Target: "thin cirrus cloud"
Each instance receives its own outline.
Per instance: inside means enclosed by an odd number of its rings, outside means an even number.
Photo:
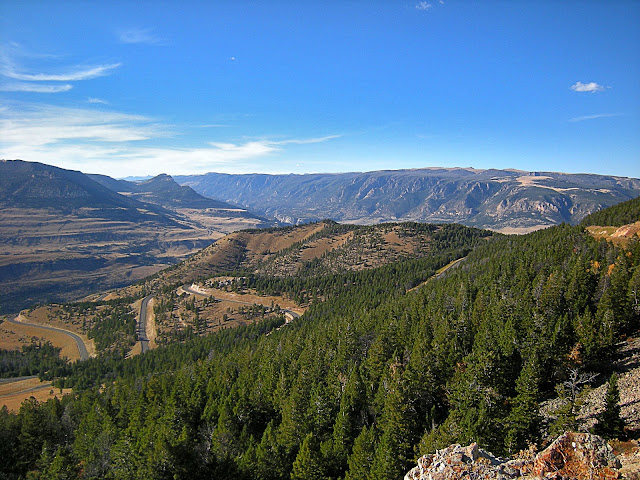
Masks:
[[[37,67],[27,68],[20,64],[20,60],[29,59],[31,64],[35,59],[39,64],[44,59],[49,67],[61,57],[56,55],[44,54],[39,54],[26,50],[20,45],[14,42],[0,45],[0,76],[10,80],[0,84],[0,91],[19,92],[52,93],[66,92],[72,89],[73,85],[69,83],[58,85],[45,84],[41,82],[72,82],[88,80],[109,75],[123,64],[119,63],[110,63],[97,65],[53,66],[48,73],[49,68],[45,68],[41,65]],[[35,68],[39,70],[34,73]]]
[[[73,141],[80,142],[110,142],[115,143],[144,140],[171,135],[167,127],[154,123],[152,119],[143,116],[87,109],[61,107],[46,105],[19,104],[0,112],[0,136],[3,145],[54,145],[61,142]]]
[[[594,93],[604,91],[606,87],[600,85],[595,82],[583,83],[578,81],[569,88],[576,92],[585,92]]]
[[[206,172],[221,168],[227,171],[239,173],[257,168],[252,160],[285,150],[287,145],[304,145],[324,142],[340,137],[336,135],[313,138],[275,140],[265,139],[234,142],[205,142],[203,146],[157,146],[165,138],[179,136],[180,132],[174,131],[175,126],[164,125],[149,117],[87,108],[68,108],[49,105],[20,103],[0,109],[0,158],[26,158],[66,168],[83,169],[90,163],[95,171],[114,172],[121,176],[157,174],[165,171],[173,173]]]
[[[87,102],[91,104],[102,104],[107,105],[109,102],[105,100],[98,98],[93,97],[89,97],[88,99],[87,97]]]
[[[166,44],[165,40],[153,32],[153,30],[148,28],[134,28],[130,29],[117,31],[117,37],[121,43],[130,44],[142,44],[158,46]]]
[[[121,66],[121,63],[115,63],[113,64],[101,65],[80,69],[60,74],[36,73],[38,74],[21,73],[9,68],[5,68],[2,72],[4,76],[17,80],[38,82],[43,81],[78,81],[91,79],[108,75],[115,69]]]
[[[23,92],[46,93],[56,93],[69,91],[73,88],[71,84],[55,85],[38,84],[24,83],[15,83],[13,84],[0,85],[0,91],[13,92]]]
[[[588,120],[592,120],[601,118],[614,117],[624,115],[621,113],[605,113],[603,114],[596,114],[592,115],[580,116],[569,119],[569,122],[579,122]]]
[[[277,141],[267,142],[273,146],[279,145],[295,144],[302,145],[308,144],[321,143],[330,140],[339,138],[343,135],[329,135],[327,136],[304,139],[293,139]]]
[[[418,2],[414,7],[418,10],[425,11],[430,10],[433,6],[433,4],[423,0],[423,1]],[[439,5],[444,5],[445,1],[443,0],[438,0]]]

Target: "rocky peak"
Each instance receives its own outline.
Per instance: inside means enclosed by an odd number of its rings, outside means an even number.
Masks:
[[[405,475],[405,480],[454,480],[472,478],[491,480],[532,479],[546,479],[563,480],[567,479],[584,480],[597,478],[605,480],[622,478],[619,471],[621,464],[606,441],[600,437],[591,434],[567,432],[560,436],[548,447],[536,455],[531,455],[512,460],[498,458],[478,447],[476,443],[463,447],[457,444],[448,447],[433,454],[425,455],[418,459],[418,465]]]

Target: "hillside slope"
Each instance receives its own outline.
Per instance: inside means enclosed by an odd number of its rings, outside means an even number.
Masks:
[[[202,195],[234,203],[290,224],[328,218],[341,222],[369,224],[391,221],[452,222],[500,231],[520,233],[564,222],[574,224],[590,213],[640,195],[640,179],[596,175],[543,172],[527,172],[508,170],[434,169],[397,170],[355,173],[290,175],[268,175],[260,174],[234,175],[211,173],[200,175],[175,177],[180,184],[190,186]]]
[[[305,278],[371,269],[398,262],[420,259],[445,250],[455,251],[468,241],[471,246],[480,239],[487,239],[493,236],[491,232],[455,225],[437,225],[410,223],[392,224],[382,224],[370,226],[344,225],[325,220],[320,222],[285,228],[240,231],[228,235],[173,268],[161,273],[155,281],[164,283],[187,282],[227,272],[238,272],[266,277],[298,277]]]

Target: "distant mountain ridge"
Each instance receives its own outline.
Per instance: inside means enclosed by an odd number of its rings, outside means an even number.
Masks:
[[[329,218],[339,222],[369,224],[384,222],[407,221],[442,223],[458,222],[467,225],[507,232],[523,232],[564,222],[575,224],[591,212],[640,196],[640,179],[590,174],[571,174],[551,172],[526,172],[515,170],[483,170],[456,168],[429,168],[423,169],[326,174],[284,175],[250,174],[236,175],[215,173],[174,177],[179,184],[189,186],[202,195],[237,204],[287,223],[293,224]]]
[[[144,204],[132,198],[127,198],[96,182],[81,172],[63,169],[35,162],[28,162],[17,160],[1,160],[0,165],[0,203],[3,207],[26,208],[45,208],[60,211],[69,211],[84,208],[100,209],[105,215],[111,209],[129,210],[132,215],[140,214],[149,209],[149,205]],[[161,210],[156,207],[151,207],[157,214]],[[153,221],[159,221],[158,215],[153,215]]]
[[[174,181],[172,177],[166,174],[162,174],[147,180],[135,182],[114,179],[108,176],[88,173],[88,177],[115,192],[130,193],[132,197],[138,200],[167,207],[182,208],[195,208],[238,209],[237,207],[221,201],[202,196],[189,187],[180,185]]]
[[[17,160],[1,160],[0,165],[0,281],[4,282],[0,296],[0,312],[27,307],[36,302],[76,298],[89,292],[130,283],[178,261],[208,245],[228,233],[241,229],[274,225],[242,209],[201,196],[188,187],[181,187],[167,175],[137,183],[120,181],[104,176],[93,176],[40,163]]]

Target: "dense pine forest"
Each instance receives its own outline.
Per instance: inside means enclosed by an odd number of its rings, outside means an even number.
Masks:
[[[74,394],[43,403],[27,400],[16,414],[0,409],[0,478],[67,478],[170,479],[174,478],[259,479],[401,479],[418,455],[454,443],[475,442],[497,454],[512,454],[563,430],[582,428],[576,416],[580,378],[609,379],[619,340],[638,331],[640,316],[640,242],[637,237],[622,245],[595,240],[580,226],[561,225],[522,236],[485,235],[459,226],[431,258],[410,259],[366,271],[301,275],[295,278],[247,277],[258,291],[304,295],[311,305],[303,317],[281,329],[284,319],[273,319],[203,337],[193,337],[127,360],[118,351],[66,367],[56,379],[56,386],[74,387]],[[594,216],[591,223],[640,220],[637,199]],[[560,409],[551,417],[542,417],[538,402],[560,396]],[[466,257],[442,276],[432,277],[436,270],[458,257]],[[12,359],[7,371],[20,371],[21,366]]]

